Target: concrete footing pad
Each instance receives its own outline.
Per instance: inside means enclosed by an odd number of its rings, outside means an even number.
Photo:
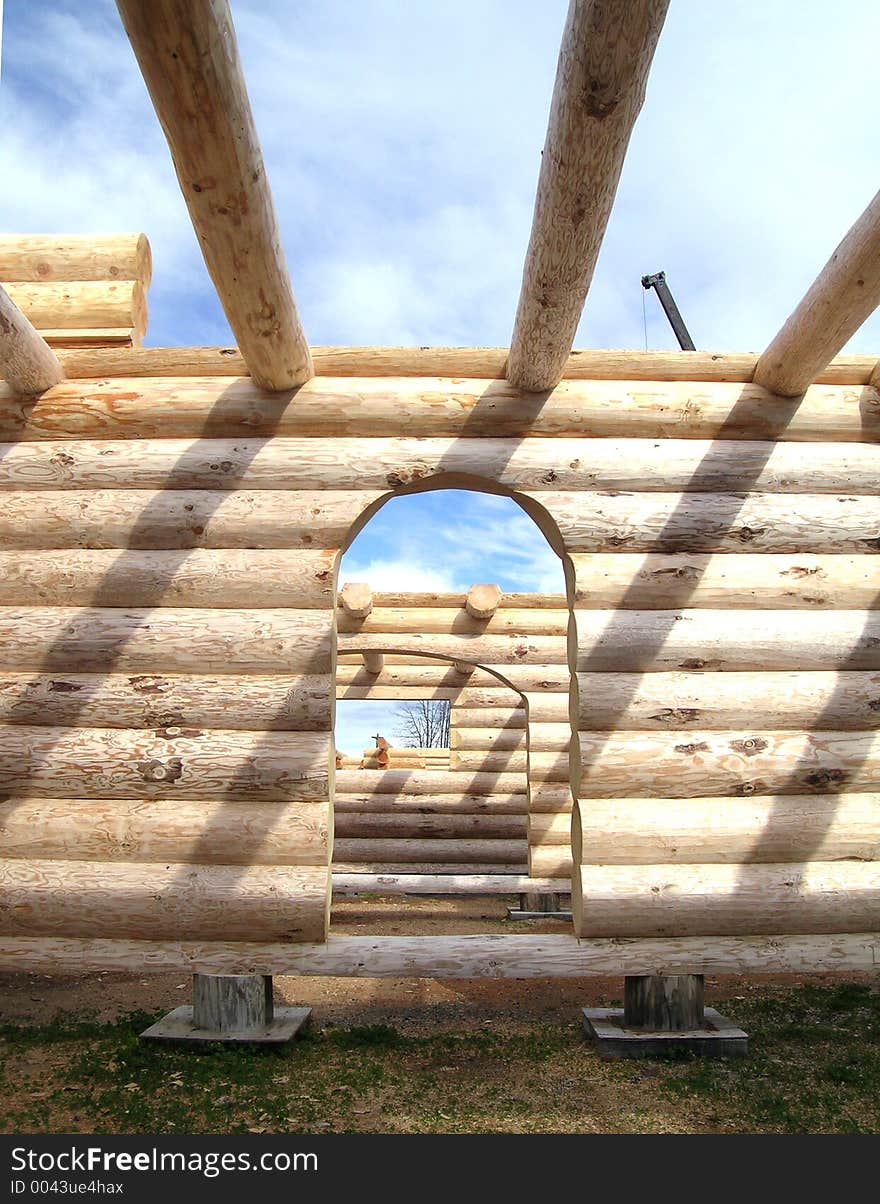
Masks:
[[[623,1009],[587,1008],[582,1009],[584,1029],[600,1056],[607,1059],[629,1057],[674,1057],[683,1050],[710,1057],[744,1057],[748,1051],[748,1035],[714,1009],[707,1007],[704,1013],[704,1028],[679,1031],[665,1031],[625,1028]]]
[[[313,1010],[308,1007],[276,1007],[271,1021],[265,1026],[242,1031],[228,1031],[195,1027],[193,1019],[193,1006],[185,1005],[177,1008],[140,1034],[140,1040],[172,1042],[191,1044],[217,1043],[238,1044],[279,1044],[292,1040],[308,1021]]]

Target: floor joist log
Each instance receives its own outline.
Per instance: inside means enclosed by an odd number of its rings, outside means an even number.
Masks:
[[[533,221],[506,375],[515,384],[535,391],[551,388],[560,380],[570,353],[611,210],[632,129],[643,103],[649,70],[669,0],[571,0],[563,35],[539,177]]]
[[[208,268],[235,337],[256,383],[270,390],[290,389],[310,377],[314,369],[301,326],[280,240],[280,234],[239,57],[233,24],[226,0],[194,5],[185,0],[155,0],[147,7],[138,0],[116,0],[118,8],[167,139],[180,184]]]
[[[845,345],[880,303],[880,197],[878,193],[839,245],[802,300],[758,361],[754,376],[755,382],[775,393],[786,396],[798,396],[804,392],[820,372]]]
[[[4,288],[0,285],[0,375],[12,389],[26,397],[32,397],[59,383],[63,377],[63,370],[56,356]]]
[[[799,936],[584,940],[568,935],[467,935],[452,937],[330,936],[326,943],[293,945],[216,941],[166,941],[11,937],[0,940],[0,968],[38,973],[80,973],[97,970],[145,973],[189,972],[341,976],[346,977],[491,978],[578,977],[599,975],[697,973],[721,975],[874,971],[880,956],[880,933]]]

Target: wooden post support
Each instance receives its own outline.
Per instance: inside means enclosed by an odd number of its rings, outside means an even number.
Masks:
[[[475,665],[466,662],[455,660],[453,663],[453,668],[456,673],[466,677],[471,675],[475,669]]]
[[[29,320],[1,285],[0,287],[0,375],[18,393],[29,395],[39,394],[60,382],[64,374],[59,360]]]
[[[700,975],[650,975],[626,976],[624,988],[624,1022],[627,1027],[664,1031],[694,1030],[704,1027],[704,977]]]
[[[273,1000],[273,981],[271,976],[258,974],[230,975],[195,973],[193,977],[193,1005],[179,1007],[141,1034],[141,1039],[177,1042],[228,1042],[280,1043],[290,1040],[307,1021],[311,1013],[311,1008],[275,1008]]]
[[[501,600],[502,592],[498,584],[473,584],[468,591],[465,604],[466,611],[472,617],[479,620],[487,620],[495,613]]]
[[[366,672],[377,677],[381,673],[384,667],[384,655],[380,652],[365,651],[362,655],[363,659],[364,668]]]
[[[340,595],[340,600],[344,611],[354,619],[365,619],[371,613],[373,605],[372,591],[367,583],[349,583],[343,585]]]
[[[623,1009],[584,1008],[583,1013],[584,1028],[600,1055],[607,1058],[654,1056],[674,1056],[682,1049],[707,1056],[746,1056],[748,1043],[747,1035],[714,1009],[704,1007],[704,976],[699,974],[675,975],[629,975],[625,977]]]

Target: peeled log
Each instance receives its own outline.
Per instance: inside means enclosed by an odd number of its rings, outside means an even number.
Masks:
[[[0,552],[0,606],[30,606],[135,607],[168,606],[212,608],[332,608],[335,596],[334,581],[335,549],[259,550],[251,549],[219,550],[198,548],[175,551],[85,550],[78,549]]]
[[[569,889],[568,885],[571,881],[574,867],[570,848],[562,846],[531,845],[529,849],[529,872],[532,876],[556,878],[567,884],[563,889]]]
[[[454,662],[462,662],[469,673],[478,665],[516,665],[526,663],[545,665],[565,665],[567,661],[566,639],[564,632],[551,636],[531,636],[501,635],[473,636],[442,635],[434,633],[413,632],[407,634],[405,643],[406,653],[420,653],[427,656],[447,657]],[[338,647],[340,654],[353,652],[360,654],[368,652],[393,653],[400,649],[402,641],[388,634],[355,634],[339,632]]]
[[[793,671],[880,670],[880,613],[873,611],[840,611],[823,613],[768,611],[745,611],[732,617],[729,611],[696,609],[668,611],[621,611],[610,614],[598,611],[574,611],[574,633],[578,641],[576,668],[579,673],[611,672],[722,671]]]
[[[109,672],[156,675],[166,672],[210,674],[277,673],[280,665],[293,675],[314,675],[330,673],[333,611],[329,610],[228,610],[222,611],[166,607],[143,609],[56,607],[0,607],[0,670],[60,673]]]
[[[436,838],[445,841],[471,838],[490,839],[526,839],[526,817],[517,815],[442,813],[431,815],[415,814],[397,809],[393,814],[365,814],[337,813],[335,820],[335,838],[337,842],[346,838],[375,839],[386,840],[390,838]]]
[[[462,638],[495,635],[536,635],[565,637],[569,616],[564,597],[560,594],[558,608],[524,608],[504,606],[485,619],[475,619],[467,613],[443,606],[409,606],[387,607],[375,605],[368,617],[355,617],[344,611],[338,615],[339,633],[363,636],[386,635],[400,637],[397,642],[402,647],[407,647],[411,635],[442,635]]]
[[[768,865],[588,865],[574,875],[571,899],[577,937],[604,937],[703,936],[856,932],[874,931],[880,924],[880,863],[814,862],[803,864]]]
[[[467,773],[525,773],[528,767],[528,754],[524,749],[520,751],[492,752],[488,751],[467,751],[453,750],[451,754],[451,766],[453,771]]]
[[[501,601],[502,592],[496,584],[474,584],[468,591],[465,604],[466,611],[470,617],[476,620],[485,620],[490,618],[496,611]]]
[[[528,800],[524,789],[521,793],[496,793],[485,795],[469,793],[446,793],[411,795],[398,795],[387,793],[373,793],[367,790],[357,793],[341,793],[337,789],[334,800],[334,814],[338,817],[345,815],[369,815],[391,816],[401,813],[425,815],[463,815],[488,814],[525,816],[528,812]]]
[[[61,381],[64,373],[56,356],[7,292],[0,285],[0,375],[14,389],[29,399]]]
[[[330,887],[327,867],[168,864],[9,859],[0,862],[0,935],[158,939],[320,941],[326,938]]]
[[[453,730],[457,731],[464,728],[476,727],[522,731],[526,726],[526,706],[488,707],[462,706],[455,703],[451,709],[451,723]]]
[[[542,493],[541,502],[553,516],[569,552],[647,552],[660,553],[753,552],[799,554],[832,554],[880,551],[880,498],[867,496],[852,497],[815,494],[781,495],[770,493],[731,494],[718,492],[686,493]]]
[[[395,839],[391,838],[373,839],[341,838],[334,841],[334,865],[387,863],[402,866],[408,864],[503,864],[524,863],[526,856],[525,831],[520,839]]]
[[[652,58],[665,18],[668,0],[633,0],[623,5],[614,0],[571,0],[564,29],[538,183],[534,214],[506,374],[516,385],[535,390],[551,389],[562,376],[574,339],[612,207],[632,129],[643,102]]]
[[[465,474],[537,495],[551,487],[558,491],[595,490],[800,493],[857,495],[876,494],[880,480],[876,449],[872,444],[848,443],[797,444],[753,441],[664,439],[661,458],[650,439],[571,439],[351,438],[316,440],[280,437],[270,439],[183,439],[21,442],[0,444],[0,489],[260,489],[289,490],[292,479],[303,489],[387,491]]]
[[[217,728],[253,730],[330,731],[332,727],[331,682],[329,674],[307,676],[258,674],[214,676],[182,674],[128,675],[120,673],[65,674],[0,672],[0,724],[24,724],[69,727],[144,728]]]
[[[29,282],[136,280],[146,289],[151,282],[152,260],[149,241],[143,233],[104,235],[38,235],[16,234],[0,235],[0,280]]]
[[[239,57],[234,27],[226,0],[214,0],[195,6],[185,0],[152,0],[147,9],[137,0],[116,0],[120,14],[171,151],[176,173],[208,268],[236,340],[256,383],[272,390],[290,389],[313,375],[311,357],[299,319],[262,156]]]
[[[212,730],[166,729],[156,732],[98,729],[30,727],[22,726],[0,727],[0,794],[60,798],[169,798],[169,790],[187,800],[282,801],[299,798],[318,802],[328,797],[330,741],[329,733],[249,732]]]
[[[702,796],[828,793],[877,789],[880,784],[880,733],[873,731],[770,732],[748,729],[731,732],[648,733],[644,732],[580,733],[581,764],[578,793],[580,798],[636,796],[674,798]]]
[[[525,749],[528,743],[525,730],[498,730],[494,728],[464,728],[458,727],[450,734],[450,747],[455,750],[472,751],[507,751]]]
[[[373,596],[369,585],[365,583],[354,583],[346,582],[339,594],[342,610],[354,620],[363,620],[369,615],[373,608]]]
[[[696,728],[726,730],[739,728],[747,721],[764,730],[872,729],[880,726],[880,673],[851,671],[835,672],[779,672],[695,673],[686,671],[653,673],[584,673],[577,676],[577,706],[574,725],[589,730],[683,731]]]
[[[391,795],[403,797],[453,794],[494,795],[522,795],[524,783],[520,773],[468,773],[454,772],[444,773],[432,770],[388,770],[367,781],[363,771],[345,770],[336,773],[336,794],[363,797],[368,791],[377,797]]]
[[[576,863],[611,864],[741,864],[852,860],[871,861],[880,859],[880,795],[846,793],[834,795],[791,795],[745,798],[733,796],[675,800],[638,798],[590,799],[581,802],[572,846]],[[529,833],[531,843],[561,844],[571,840],[571,816],[530,816]]]
[[[670,610],[680,607],[727,609],[871,609],[880,596],[880,559],[877,555],[753,554],[648,554],[618,553],[570,553],[575,575],[574,607],[585,609],[647,609]]]
[[[109,862],[213,863],[279,866],[327,865],[330,854],[330,818],[328,801],[297,800],[285,803],[207,802],[173,799],[138,801],[115,799],[18,798],[0,803],[0,827],[4,857]]]
[[[380,495],[353,491],[293,491],[227,492],[196,490],[143,490],[122,488],[115,490],[0,492],[0,546],[6,549],[116,548],[130,550],[171,550],[191,548],[241,549],[339,548],[344,543],[353,520]]]
[[[117,328],[129,330],[135,342],[139,343],[147,329],[147,303],[143,285],[137,281],[85,281],[81,282],[46,283],[11,282],[4,285],[10,297],[39,331]]]
[[[89,439],[119,438],[354,437],[369,438],[394,429],[411,437],[508,438],[563,438],[598,437],[753,440],[811,442],[876,442],[880,435],[880,397],[872,387],[813,386],[798,405],[753,386],[627,380],[562,382],[536,407],[534,396],[503,381],[435,378],[364,378],[316,377],[299,388],[294,396],[267,393],[246,376],[161,377],[147,373],[140,377],[127,373],[115,378],[99,372],[97,380],[69,380],[46,393],[37,404],[25,405],[12,389],[6,391],[0,411],[0,440]],[[92,338],[131,337],[130,321],[91,332]],[[90,332],[53,330],[50,338],[72,336],[81,342]],[[50,333],[37,323],[44,337]]]

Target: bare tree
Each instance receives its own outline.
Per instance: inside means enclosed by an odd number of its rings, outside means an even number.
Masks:
[[[403,747],[448,748],[450,735],[450,702],[446,700],[420,700],[413,702],[400,703],[394,710],[395,721],[394,736],[401,741]]]

